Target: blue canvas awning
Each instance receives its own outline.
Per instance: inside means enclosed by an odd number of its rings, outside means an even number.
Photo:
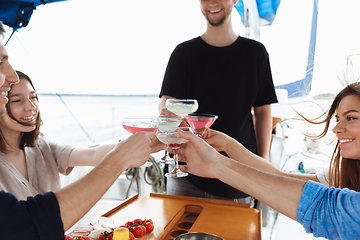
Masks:
[[[271,25],[276,15],[277,10],[280,3],[280,0],[256,0],[256,3],[259,17],[266,21],[268,23],[265,25]],[[235,7],[239,14],[240,14],[242,22],[245,24],[244,4],[243,0],[239,0]]]
[[[314,67],[316,47],[317,32],[318,18],[318,0],[314,0],[313,11],[311,30],[310,40],[308,54],[308,60],[304,78],[297,81],[282,85],[276,86],[274,87],[280,89],[287,89],[289,97],[297,97],[309,94],[311,90],[312,82]]]
[[[57,2],[66,0],[0,0],[0,20],[6,25],[14,29],[15,30],[27,26],[29,22],[33,12],[37,6],[49,3]]]

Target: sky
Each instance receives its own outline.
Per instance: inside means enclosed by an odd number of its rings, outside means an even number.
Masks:
[[[29,24],[26,28],[19,29],[7,45],[11,63],[16,69],[24,72],[32,78],[39,93],[63,93],[127,95],[157,95],[160,91],[162,80],[170,54],[178,43],[201,35],[206,29],[206,22],[200,11],[199,0],[120,1],[112,0],[71,0],[38,7],[34,12]],[[336,93],[342,86],[339,80],[346,69],[347,56],[360,53],[360,37],[359,30],[360,16],[357,12],[360,6],[359,0],[342,0],[340,5],[338,0],[319,0],[319,21],[312,90],[312,94],[331,92]],[[260,40],[268,50],[275,86],[305,78],[308,52],[313,0],[282,0],[273,25],[262,27]],[[244,27],[235,8],[232,13],[233,29],[241,36],[245,35]],[[11,29],[7,29],[7,36],[11,34]]]

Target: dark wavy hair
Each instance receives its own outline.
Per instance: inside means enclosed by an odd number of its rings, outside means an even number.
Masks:
[[[40,135],[41,135],[40,131],[40,127],[43,123],[41,118],[40,116],[40,112],[39,110],[35,125],[35,129],[33,131],[29,132],[23,132],[22,135],[21,140],[19,144],[19,148],[23,150],[26,147],[34,147],[39,136]],[[7,152],[6,147],[8,145],[6,140],[3,135],[3,134],[0,128],[0,151],[5,153]],[[20,80],[27,80],[35,91],[36,92],[35,88],[32,81],[29,76],[20,71],[16,71],[17,74]],[[7,112],[10,117],[11,118],[17,122],[22,125],[26,126],[28,125],[19,122],[14,118],[11,112],[9,105],[7,102],[6,106]],[[36,98],[38,101],[38,97],[36,94]],[[11,91],[10,89],[9,94]]]
[[[329,171],[329,185],[338,188],[348,188],[356,191],[360,191],[360,159],[350,159],[341,157],[340,152],[339,141],[338,141],[331,159]],[[342,99],[348,96],[357,96],[360,101],[360,82],[355,82],[348,85],[336,95],[331,106],[328,111],[324,113],[325,119],[321,121],[317,121],[308,119],[303,116],[302,117],[307,121],[314,124],[320,124],[325,123],[325,126],[323,132],[315,137],[315,139],[319,139],[325,136],[329,129],[330,122],[333,116],[335,115],[340,103]]]

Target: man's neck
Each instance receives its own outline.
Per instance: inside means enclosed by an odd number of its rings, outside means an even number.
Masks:
[[[229,18],[230,21],[225,22],[220,26],[213,26],[208,23],[207,29],[206,31],[201,37],[204,41],[210,45],[218,47],[221,47],[228,46],[235,42],[239,35],[235,33],[232,28],[231,21]]]

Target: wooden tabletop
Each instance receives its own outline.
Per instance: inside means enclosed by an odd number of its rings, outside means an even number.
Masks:
[[[202,232],[214,234],[226,240],[261,240],[261,210],[250,208],[250,204],[228,201],[163,194],[152,194],[149,196],[141,196],[135,195],[127,199],[121,204],[102,216],[117,220],[129,221],[137,218],[144,219],[152,219],[159,232],[153,239],[166,240],[170,240],[179,235],[186,232]]]

